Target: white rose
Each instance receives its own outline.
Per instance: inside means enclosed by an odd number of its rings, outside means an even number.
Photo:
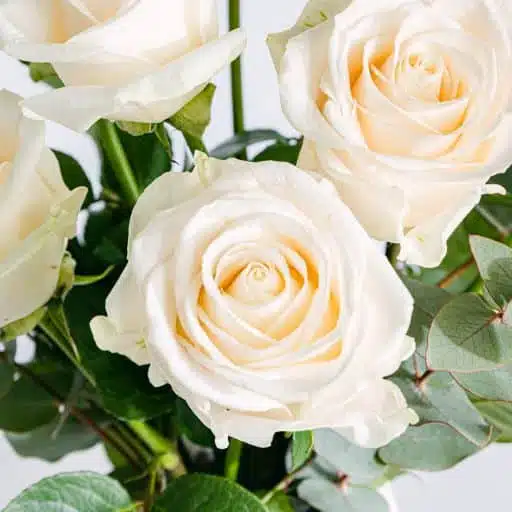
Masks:
[[[45,127],[43,122],[23,119],[18,104],[22,99],[10,92],[0,91],[0,222],[1,229],[0,246],[0,327],[24,318],[45,304],[54,293],[58,280],[60,267],[68,238],[75,235],[76,219],[87,190],[81,187],[70,192],[63,182],[56,157],[45,145]]]
[[[414,341],[406,336],[413,302],[405,287],[329,183],[283,163],[249,163],[233,160],[224,162],[199,156],[194,174],[167,173],[146,190],[136,206],[131,220],[128,265],[107,301],[107,317],[96,317],[91,325],[97,344],[103,349],[124,354],[139,364],[150,364],[149,376],[154,386],[169,383],[216,436],[218,446],[225,447],[230,436],[257,446],[268,446],[275,432],[331,427],[363,446],[382,446],[403,432],[414,417],[398,387],[383,378],[393,373],[414,350]]]
[[[401,259],[426,267],[437,266],[445,256],[447,239],[485,193],[500,193],[502,188],[485,184],[492,175],[505,171],[512,161],[512,146],[510,142],[511,115],[508,111],[512,78],[511,10],[503,0],[381,0],[374,2],[362,0],[310,0],[302,17],[292,30],[269,37],[269,43],[278,69],[283,109],[291,122],[306,138],[298,167],[324,172],[334,180],[343,199],[373,237],[402,244]]]
[[[199,93],[218,72],[241,53],[245,44],[245,35],[238,30],[219,37],[216,0],[59,0],[53,1],[31,0],[1,0],[0,5],[0,38],[7,53],[23,61],[51,63],[67,87],[28,99],[24,105],[26,112],[56,121],[78,131],[84,131],[100,118],[121,121],[153,123],[162,122],[174,114]]]

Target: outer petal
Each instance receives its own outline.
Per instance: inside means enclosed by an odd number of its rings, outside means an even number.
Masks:
[[[76,219],[87,191],[84,187],[74,190],[62,203],[54,208],[53,215],[49,220],[21,243],[13,253],[0,263],[0,326],[20,319],[28,315],[46,303],[54,293],[57,284],[61,262],[66,245],[66,238],[73,235],[75,231]]]
[[[407,233],[401,244],[402,248],[399,259],[407,262],[425,267],[437,267],[446,256],[448,239],[462,221],[479,202],[483,194],[490,193],[505,193],[501,187],[489,185],[461,185],[449,203],[437,214],[417,225]]]
[[[337,15],[343,12],[347,20],[364,16],[370,13],[374,13],[376,9],[395,8],[411,0],[382,0],[377,5],[371,0],[309,0],[301,16],[295,26],[283,32],[270,35],[267,40],[273,60],[277,69],[280,69],[281,61],[287,45],[291,39]]]
[[[240,54],[245,45],[245,34],[241,31],[233,31],[225,36],[200,47],[169,64],[162,69],[139,80],[125,87],[118,88],[97,86],[67,87],[28,99],[23,104],[26,115],[50,119],[78,131],[84,131],[100,118],[107,118],[113,120],[153,123],[163,122],[178,111],[204,88],[213,77]]]
[[[150,363],[149,355],[146,348],[147,326],[147,319],[144,309],[144,300],[132,271],[131,264],[129,263],[107,299],[106,306],[108,317],[98,316],[91,321],[91,328],[95,341],[100,349],[124,355],[140,366]]]
[[[196,157],[196,167],[193,173],[185,173],[169,172],[164,174],[156,180],[146,189],[138,200],[132,213],[130,221],[129,246],[128,250],[130,254],[132,243],[137,235],[141,233],[158,213],[175,207],[197,196],[200,192],[205,190],[218,176],[216,167],[205,163],[205,157],[198,153]]]

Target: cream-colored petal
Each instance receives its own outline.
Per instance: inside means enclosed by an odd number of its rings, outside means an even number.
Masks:
[[[65,200],[55,206],[52,211],[52,216],[38,229],[32,233],[13,249],[0,263],[0,326],[25,317],[46,303],[52,296],[58,281],[60,266],[68,238],[74,235],[76,228],[76,220],[82,203],[87,192],[84,188],[74,189]]]
[[[462,221],[479,202],[482,195],[488,192],[493,193],[504,191],[500,188],[493,187],[489,189],[484,185],[460,185],[454,188],[451,200],[442,206],[437,214],[425,220],[408,231],[401,244],[402,249],[398,258],[409,263],[429,268],[438,266],[446,255],[448,239]]]
[[[19,103],[22,98],[6,90],[0,90],[0,139],[2,142],[0,146],[0,162],[10,161],[15,156],[19,142],[19,126],[21,118],[21,113],[19,107]]]
[[[196,157],[197,167],[192,173],[167,172],[161,176],[145,189],[135,205],[130,221],[130,228],[128,252],[131,252],[132,241],[145,229],[153,218],[160,212],[171,209],[191,199],[207,188],[219,176],[215,175],[216,169],[212,166],[203,167],[201,163],[204,159],[200,154]]]
[[[96,121],[102,117],[118,121],[156,123],[164,121],[177,112],[203,89],[212,78],[241,53],[245,45],[245,34],[240,31],[234,31],[195,50],[168,64],[161,69],[135,82],[121,88],[92,86],[68,87],[50,92],[25,100],[23,107],[26,114],[32,117],[37,116],[55,121],[77,131],[85,131]]]

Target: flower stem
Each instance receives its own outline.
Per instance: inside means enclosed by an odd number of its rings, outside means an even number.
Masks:
[[[226,453],[225,470],[225,477],[231,480],[237,481],[240,467],[240,462],[243,445],[243,443],[236,439],[231,439],[227,454]]]
[[[239,134],[245,131],[243,96],[242,62],[240,56],[231,65],[231,79],[232,97],[233,119],[233,128],[235,135]],[[241,26],[241,13],[240,0],[229,0],[229,30],[235,30]],[[243,159],[247,159],[247,154],[244,149],[238,156]]]
[[[137,434],[158,458],[163,468],[171,472],[176,477],[186,474],[187,471],[177,447],[176,444],[165,438],[160,433],[144,422],[140,421],[130,421],[128,424],[133,431]]]
[[[114,448],[135,468],[139,468],[139,461],[131,451],[127,450],[125,445],[113,434],[109,430],[101,426],[84,411],[67,403],[66,397],[63,395],[27,366],[14,363],[14,366],[19,373],[29,379],[53,398],[57,411],[63,409],[68,411],[69,414],[82,424],[90,428],[101,438],[104,443],[109,444]],[[6,360],[2,353],[0,353],[0,360]]]
[[[117,179],[127,200],[132,207],[135,204],[140,194],[139,188],[137,183],[130,163],[125,152],[116,128],[114,124],[107,120],[99,120],[98,125],[101,144],[111,165]]]

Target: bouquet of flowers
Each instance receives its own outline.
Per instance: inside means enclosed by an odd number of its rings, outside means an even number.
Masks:
[[[0,44],[4,52],[28,65],[32,79],[51,85],[45,93],[24,99],[9,91],[0,91],[0,342],[0,428],[19,455],[53,461],[101,442],[113,466],[112,474],[70,473],[44,479],[15,498],[4,511],[146,512],[387,512],[393,506],[383,489],[396,477],[413,470],[439,471],[453,466],[495,442],[512,442],[512,217],[511,146],[512,8],[506,0],[310,0],[299,20],[289,30],[267,37],[278,79],[283,110],[300,137],[290,139],[273,130],[244,130],[241,59],[245,44],[239,0],[229,0],[230,31],[219,33],[216,0],[0,0]],[[45,146],[45,119],[92,135],[102,156],[101,194],[95,194],[86,172],[71,156]],[[215,94],[214,75],[231,65],[234,136],[214,149],[203,143]],[[32,358],[21,363],[16,351],[23,337],[35,346]]]

